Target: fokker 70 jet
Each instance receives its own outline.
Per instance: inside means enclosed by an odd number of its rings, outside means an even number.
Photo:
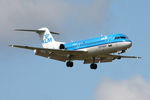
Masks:
[[[73,61],[76,60],[83,60],[84,62],[84,64],[91,64],[90,67],[92,69],[97,69],[97,63],[102,62],[100,63],[107,62],[111,62],[116,59],[127,58],[135,58],[139,59],[141,57],[129,56],[124,56],[119,54],[126,52],[125,51],[132,46],[132,41],[128,39],[128,38],[126,35],[122,34],[112,34],[95,38],[84,40],[73,42],[68,43],[55,41],[52,35],[53,34],[54,34],[58,35],[59,33],[49,31],[49,29],[47,28],[41,28],[37,30],[21,29],[16,29],[16,31],[22,31],[35,32],[39,35],[42,42],[42,44],[43,48],[26,46],[14,45],[9,45],[10,47],[14,47],[26,49],[33,50],[35,54],[36,55],[52,59],[64,62],[66,62],[66,66],[69,67],[73,67]],[[118,54],[115,54],[116,53]]]

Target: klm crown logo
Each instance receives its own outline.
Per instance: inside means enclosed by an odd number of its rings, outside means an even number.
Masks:
[[[45,34],[44,36],[43,43],[47,43],[52,42],[52,39],[49,34]]]

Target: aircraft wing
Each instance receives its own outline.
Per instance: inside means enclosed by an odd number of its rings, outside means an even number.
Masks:
[[[80,51],[74,50],[70,50],[56,49],[51,49],[41,48],[33,47],[25,46],[13,45],[9,45],[10,47],[14,47],[26,49],[31,50],[35,50],[40,51],[38,50],[43,51],[56,54],[69,56],[70,54],[70,56],[79,55],[85,55],[88,53],[85,51]]]
[[[57,49],[51,49],[41,48],[33,47],[25,46],[13,45],[9,45],[10,47],[14,47],[26,49],[31,50],[36,50],[35,56],[36,55],[48,58],[49,57],[51,59],[57,60],[65,62],[67,60],[69,60],[69,56],[71,56],[71,60],[84,60],[84,64],[94,63],[93,62],[93,61],[92,57],[88,57],[86,56],[88,52],[86,51],[69,50]],[[95,62],[96,63],[102,62],[101,63],[107,62],[111,62],[116,59],[123,58],[134,58],[139,59],[142,57],[130,56],[115,55],[111,54],[108,54],[104,55],[100,55],[96,57]]]
[[[107,54],[105,55],[100,55],[96,57],[95,62],[95,63],[99,63],[99,62],[103,63],[107,62],[111,62],[116,59],[127,58],[133,58],[140,59],[141,57],[132,56],[128,56],[116,55],[111,54]],[[88,64],[93,63],[93,59],[89,58],[85,59],[84,60],[84,64]]]
[[[130,56],[126,56],[118,55],[108,54],[110,55],[106,55],[106,57],[110,57],[119,58],[117,57],[126,58],[133,58],[140,59],[142,57]]]

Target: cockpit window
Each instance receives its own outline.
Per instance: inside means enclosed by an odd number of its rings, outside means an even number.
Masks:
[[[120,37],[115,37],[115,39],[129,39],[127,37],[123,36],[118,36]]]
[[[120,37],[115,37],[115,39],[120,39]]]
[[[123,37],[119,37],[122,39],[126,39],[126,37],[122,36]]]

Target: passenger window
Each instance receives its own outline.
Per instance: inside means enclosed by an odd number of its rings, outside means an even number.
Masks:
[[[127,39],[127,37],[123,36],[119,37],[115,37],[115,39]]]
[[[122,39],[126,39],[126,37],[121,37]]]
[[[115,37],[115,39],[120,39],[120,37]]]

